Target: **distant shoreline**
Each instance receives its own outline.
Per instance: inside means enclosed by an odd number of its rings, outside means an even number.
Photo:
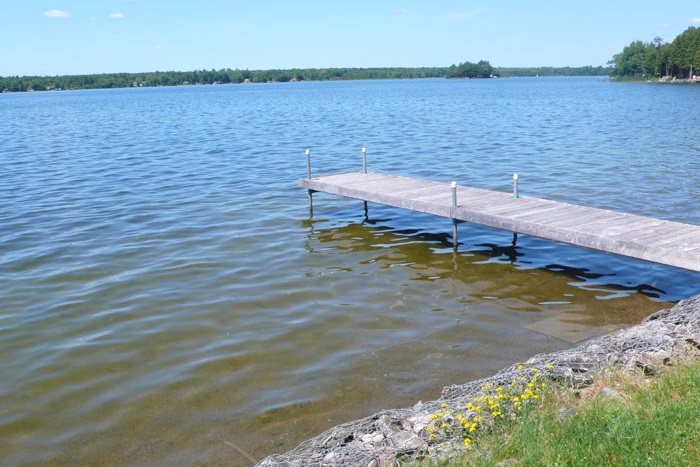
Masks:
[[[278,82],[364,80],[443,78],[448,76],[449,67],[424,67],[410,68],[394,67],[392,68],[333,68],[311,69],[265,70],[242,70],[234,69],[156,72],[132,73],[116,73],[50,76],[20,76],[0,77],[0,90],[4,93],[91,89],[98,89],[218,84],[273,83]],[[572,76],[610,76],[613,68],[585,66],[578,67],[493,68],[493,75],[499,77]]]
[[[618,77],[612,76],[611,79],[613,82],[626,83],[638,83],[661,84],[700,84],[700,75],[693,78],[688,78],[682,79],[670,77],[660,77],[651,79],[642,77]]]

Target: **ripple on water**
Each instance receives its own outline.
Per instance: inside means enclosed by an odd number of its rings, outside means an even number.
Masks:
[[[248,464],[227,442],[260,456],[285,449],[331,425],[438,395],[441,386],[481,377],[532,354],[569,347],[572,343],[634,322],[672,301],[696,293],[697,275],[521,236],[462,224],[460,253],[452,254],[449,221],[371,204],[367,220],[361,202],[315,194],[315,218],[309,219],[307,194],[296,187],[296,179],[306,175],[305,148],[311,148],[313,174],[361,169],[361,147],[367,147],[369,169],[511,191],[512,172],[520,172],[522,193],[700,224],[697,212],[697,130],[700,112],[687,105],[697,88],[616,85],[592,78],[526,80],[438,80],[316,83],[139,89],[2,95],[0,113],[6,130],[0,156],[6,166],[0,192],[0,282],[2,289],[0,367],[0,456],[9,464]]]

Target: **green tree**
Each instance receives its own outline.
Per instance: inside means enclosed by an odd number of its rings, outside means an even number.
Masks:
[[[657,37],[649,44],[638,40],[625,47],[621,53],[615,55],[610,63],[614,65],[612,76],[627,77],[671,76],[675,78],[690,78],[700,70],[700,28],[690,27],[674,39],[670,44]]]
[[[458,65],[453,65],[448,68],[446,75],[447,78],[490,78],[493,74],[493,68],[488,61],[482,60],[477,63],[465,62]]]
[[[614,56],[613,61],[615,68],[615,74],[619,76],[633,76],[644,77],[646,70],[645,71],[647,46],[644,42],[638,40],[625,47],[621,53]]]

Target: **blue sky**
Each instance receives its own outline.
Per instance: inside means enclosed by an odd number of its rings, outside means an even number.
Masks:
[[[506,67],[603,65],[633,40],[651,41],[656,35],[670,41],[690,26],[700,26],[700,2],[696,0],[625,0],[551,1],[493,0],[354,0],[350,1],[278,0],[15,0],[3,2],[0,18],[0,76],[29,75],[50,75],[233,68],[246,69],[345,67],[446,66],[466,61],[489,60],[492,65]]]

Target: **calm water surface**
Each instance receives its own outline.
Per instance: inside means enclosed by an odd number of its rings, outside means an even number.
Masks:
[[[309,219],[307,195],[295,182],[306,173],[305,148],[311,148],[314,174],[361,169],[361,146],[367,146],[370,169],[510,192],[513,172],[520,172],[520,193],[700,225],[700,104],[700,86],[613,84],[595,77],[472,81],[431,80],[270,84],[13,94],[0,95],[1,142],[0,219],[0,462],[4,465],[246,465],[271,453],[283,451],[335,424],[438,396],[442,386],[472,380],[538,353],[557,350],[639,320],[654,311],[700,291],[697,274],[520,236],[515,246],[510,233],[464,224],[460,228],[461,251],[452,254],[450,221],[371,204],[366,221],[361,202],[316,194],[314,219]]]

